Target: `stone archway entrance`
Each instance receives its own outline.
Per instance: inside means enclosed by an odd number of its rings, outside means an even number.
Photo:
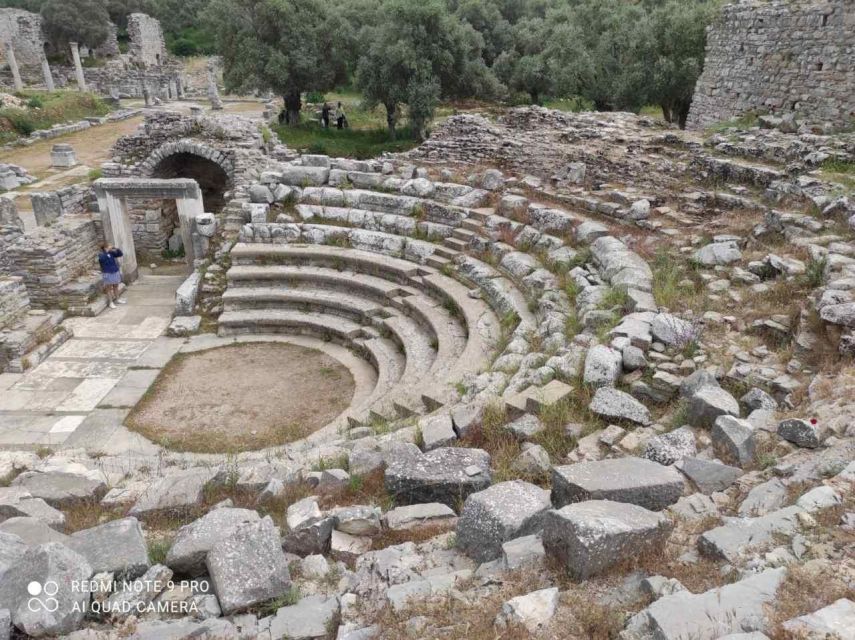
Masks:
[[[206,144],[190,139],[182,139],[178,141],[168,142],[156,148],[140,165],[140,175],[147,177],[166,179],[181,178],[190,178],[197,181],[202,191],[208,211],[215,213],[225,205],[224,193],[234,187],[235,163],[234,152],[229,150],[219,150]]]
[[[188,152],[178,152],[165,157],[156,164],[151,171],[151,177],[160,179],[189,178],[195,180],[199,185],[208,211],[216,213],[226,205],[224,195],[230,184],[230,178],[222,167],[210,159]]]
[[[187,262],[191,269],[195,260],[192,238],[196,217],[204,211],[202,192],[199,185],[195,180],[187,178],[167,179],[145,178],[101,178],[93,184],[97,197],[106,240],[121,249],[125,255],[122,261],[122,272],[126,282],[130,282],[136,279],[138,275],[136,251],[128,209],[127,200],[137,198],[172,200],[176,202],[181,231]]]

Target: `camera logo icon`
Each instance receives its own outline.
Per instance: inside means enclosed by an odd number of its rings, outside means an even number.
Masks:
[[[28,609],[34,613],[41,611],[45,611],[49,613],[55,612],[59,607],[58,599],[54,597],[58,592],[58,584],[54,581],[47,581],[43,584],[37,581],[33,581],[28,584],[27,589],[30,597],[27,603]]]

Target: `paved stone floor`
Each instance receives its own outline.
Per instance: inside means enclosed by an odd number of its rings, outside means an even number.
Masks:
[[[65,321],[74,336],[36,367],[23,374],[0,374],[0,449],[38,449],[46,447],[56,451],[72,448],[84,448],[91,452],[110,454],[131,451],[146,453],[152,449],[152,444],[125,429],[121,424],[130,409],[139,399],[184,341],[163,336],[174,308],[174,293],[185,276],[161,276],[143,273],[138,281],[129,287],[125,295],[127,303],[93,318],[70,318]]]

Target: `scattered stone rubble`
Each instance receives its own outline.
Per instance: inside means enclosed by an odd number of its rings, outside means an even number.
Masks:
[[[68,450],[44,459],[0,453],[0,468],[13,477],[0,493],[0,621],[32,636],[138,637],[382,638],[400,634],[399,622],[418,637],[466,637],[477,611],[499,635],[511,629],[537,637],[587,637],[578,601],[604,609],[598,621],[624,640],[714,638],[746,633],[765,638],[800,630],[846,637],[852,616],[855,455],[851,361],[834,372],[808,354],[822,345],[838,358],[850,355],[849,290],[855,248],[835,186],[803,159],[815,152],[852,156],[851,140],[801,134],[792,172],[765,165],[746,150],[781,138],[752,131],[733,131],[728,151],[629,114],[567,114],[527,107],[493,120],[470,115],[452,117],[423,146],[405,155],[361,162],[308,154],[280,161],[231,138],[195,147],[231,169],[228,202],[214,219],[208,260],[177,296],[182,319],[204,314],[222,336],[282,333],[343,344],[370,364],[377,377],[371,395],[305,440],[261,451],[224,456],[178,453],[151,442],[152,454],[131,460]],[[137,610],[83,617],[30,613],[9,586],[96,573],[164,586],[81,595],[62,590],[61,601],[125,603]],[[118,144],[113,172],[144,173],[151,153],[183,136],[186,120],[164,115],[161,127]],[[650,244],[668,246],[670,260],[695,270],[684,294],[717,303],[708,309],[662,305],[663,266]],[[748,319],[752,301],[782,283],[804,295],[799,322],[776,313]],[[116,510],[122,518],[65,533],[68,515],[81,503]],[[805,571],[830,599],[789,601]],[[730,233],[723,222],[753,212],[745,234]],[[183,516],[182,526],[161,538],[159,516]],[[828,216],[804,214],[806,204],[833,206]],[[782,335],[793,350],[771,351]],[[182,339],[204,349],[205,334]]]

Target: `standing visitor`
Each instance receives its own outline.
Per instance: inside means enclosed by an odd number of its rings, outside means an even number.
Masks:
[[[100,245],[101,250],[98,256],[99,263],[102,274],[102,280],[111,310],[115,308],[115,303],[121,304],[125,304],[126,300],[119,298],[118,287],[122,280],[120,268],[117,259],[123,256],[122,251],[105,242]]]
[[[336,119],[336,123],[337,129],[343,129],[346,121],[346,116],[343,107],[342,103],[339,101],[337,106],[335,115]]]
[[[329,125],[331,108],[327,102],[324,102],[321,113],[321,117],[322,123],[323,128],[328,129]]]

